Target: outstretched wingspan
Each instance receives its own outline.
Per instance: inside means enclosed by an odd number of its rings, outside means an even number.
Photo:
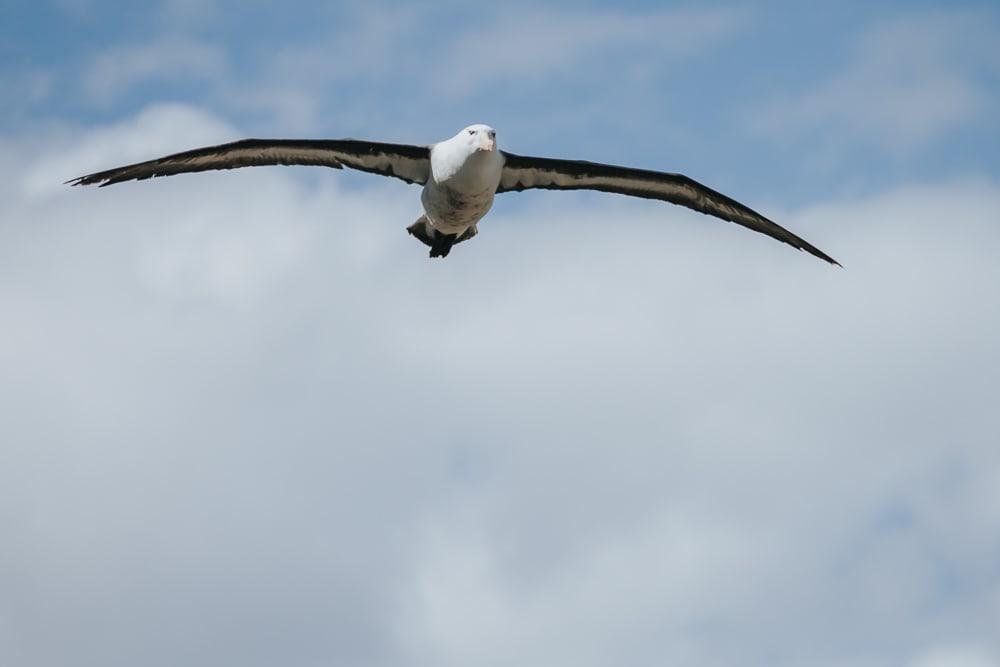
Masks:
[[[524,156],[503,152],[505,163],[497,192],[516,191],[535,188],[546,189],[588,189],[666,201],[732,222],[769,236],[838,266],[838,262],[801,238],[744,205],[683,175],[630,168],[590,162]]]
[[[139,180],[182,173],[267,165],[302,165],[325,166],[339,169],[346,167],[377,174],[399,178],[409,183],[425,184],[430,174],[430,149],[426,146],[383,143],[348,139],[335,140],[246,139],[235,142],[191,150],[136,164],[115,168],[76,178],[66,182],[75,185],[99,184],[103,186],[130,180]]]

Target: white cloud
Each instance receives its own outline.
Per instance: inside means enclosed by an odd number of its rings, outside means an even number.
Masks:
[[[480,8],[470,15],[450,16],[439,7],[374,7],[365,5],[354,8],[322,30],[319,38],[278,42],[267,48],[253,76],[225,82],[215,102],[222,108],[262,112],[284,131],[305,132],[323,128],[323,120],[338,118],[337,127],[353,126],[372,121],[370,94],[361,103],[352,99],[353,85],[363,90],[382,90],[381,103],[402,99],[416,108],[438,109],[461,99],[468,99],[496,85],[532,88],[543,84],[548,76],[570,73],[575,76],[592,75],[597,68],[613,69],[616,78],[627,77],[646,85],[652,77],[680,61],[714,48],[744,25],[747,13],[733,10],[679,10],[648,12],[574,9],[540,9],[535,6]],[[380,109],[392,119],[399,114]],[[442,95],[448,97],[448,104],[441,104]]]
[[[49,100],[56,88],[56,77],[51,70],[40,68],[32,68],[15,72],[5,71],[4,76],[5,81],[3,89],[0,93],[0,113],[9,118],[26,115],[33,109]]]
[[[820,131],[838,141],[844,138],[875,142],[895,151],[912,151],[975,121],[981,121],[997,111],[988,81],[1000,74],[1000,58],[996,56],[995,35],[1000,26],[993,13],[964,10],[927,12],[878,22],[859,38],[843,71],[799,95],[776,100],[758,111],[754,121],[758,129],[777,136]]]
[[[510,81],[544,81],[556,72],[568,70],[586,71],[607,62],[610,57],[617,66],[622,59],[614,56],[615,49],[627,49],[629,70],[658,68],[712,48],[745,24],[745,13],[731,10],[669,10],[646,13],[625,12],[614,10],[590,11],[564,11],[523,7],[515,11],[506,11],[484,18],[478,26],[460,35],[457,40],[433,60],[439,88],[457,96],[465,96],[499,82]],[[636,62],[644,62],[643,67],[637,69]],[[619,76],[627,75],[619,69]]]
[[[1000,583],[997,569],[1000,462],[995,445],[1000,312],[988,289],[996,283],[1000,185],[990,181],[911,186],[861,200],[827,202],[774,217],[845,262],[843,271],[730,224],[657,203],[554,193],[512,216],[501,207],[447,261],[434,261],[402,230],[418,212],[418,190],[379,178],[353,191],[340,173],[273,168],[177,177],[94,190],[44,186],[92,169],[235,133],[228,124],[197,110],[163,106],[104,130],[78,130],[40,142],[4,140],[0,156],[0,405],[0,534],[0,633],[0,663],[37,665],[78,664],[553,664],[934,664],[940,655],[995,656]]]
[[[913,667],[996,667],[999,663],[990,656],[990,652],[978,646],[958,646],[934,647],[911,663]]]
[[[85,72],[82,81],[83,92],[92,103],[103,105],[109,104],[134,86],[150,82],[199,82],[220,80],[227,70],[227,59],[224,50],[215,45],[190,38],[167,35],[149,43],[112,46],[99,52]]]

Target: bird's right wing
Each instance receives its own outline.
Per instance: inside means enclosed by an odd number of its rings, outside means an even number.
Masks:
[[[182,173],[266,165],[306,165],[325,166],[339,169],[346,167],[377,174],[399,178],[409,183],[425,184],[430,174],[430,147],[383,143],[348,139],[331,140],[246,139],[235,142],[191,150],[148,161],[98,172],[67,181],[71,185],[99,184],[101,187],[129,180],[139,180]]]
[[[671,202],[725,220],[733,222],[805,251],[832,264],[840,265],[834,259],[803,239],[746,206],[690,178],[679,174],[645,170],[593,162],[524,156],[503,152],[505,161],[497,193],[530,189],[576,190],[587,189]]]

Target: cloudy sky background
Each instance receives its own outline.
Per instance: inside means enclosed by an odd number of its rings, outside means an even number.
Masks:
[[[0,661],[31,667],[171,665],[788,665],[958,667],[1000,666],[1000,298],[1000,46],[1000,14],[990,3],[874,2],[803,8],[799,3],[600,6],[596,4],[376,6],[178,0],[126,7],[82,0],[14,2],[0,8]],[[491,123],[509,150],[682,171],[770,215],[844,263],[842,271],[759,235],[672,206],[593,193],[527,193],[501,197],[477,239],[434,263],[402,229],[419,215],[418,190],[395,181],[320,169],[272,168],[178,177],[99,190],[64,187],[72,176],[191,147],[248,136],[360,137],[427,144],[473,122]]]

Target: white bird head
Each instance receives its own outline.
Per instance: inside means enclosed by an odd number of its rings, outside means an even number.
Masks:
[[[475,124],[467,127],[460,131],[454,138],[465,145],[470,149],[470,153],[477,151],[493,151],[497,149],[496,138],[496,132],[492,127],[482,124]]]

